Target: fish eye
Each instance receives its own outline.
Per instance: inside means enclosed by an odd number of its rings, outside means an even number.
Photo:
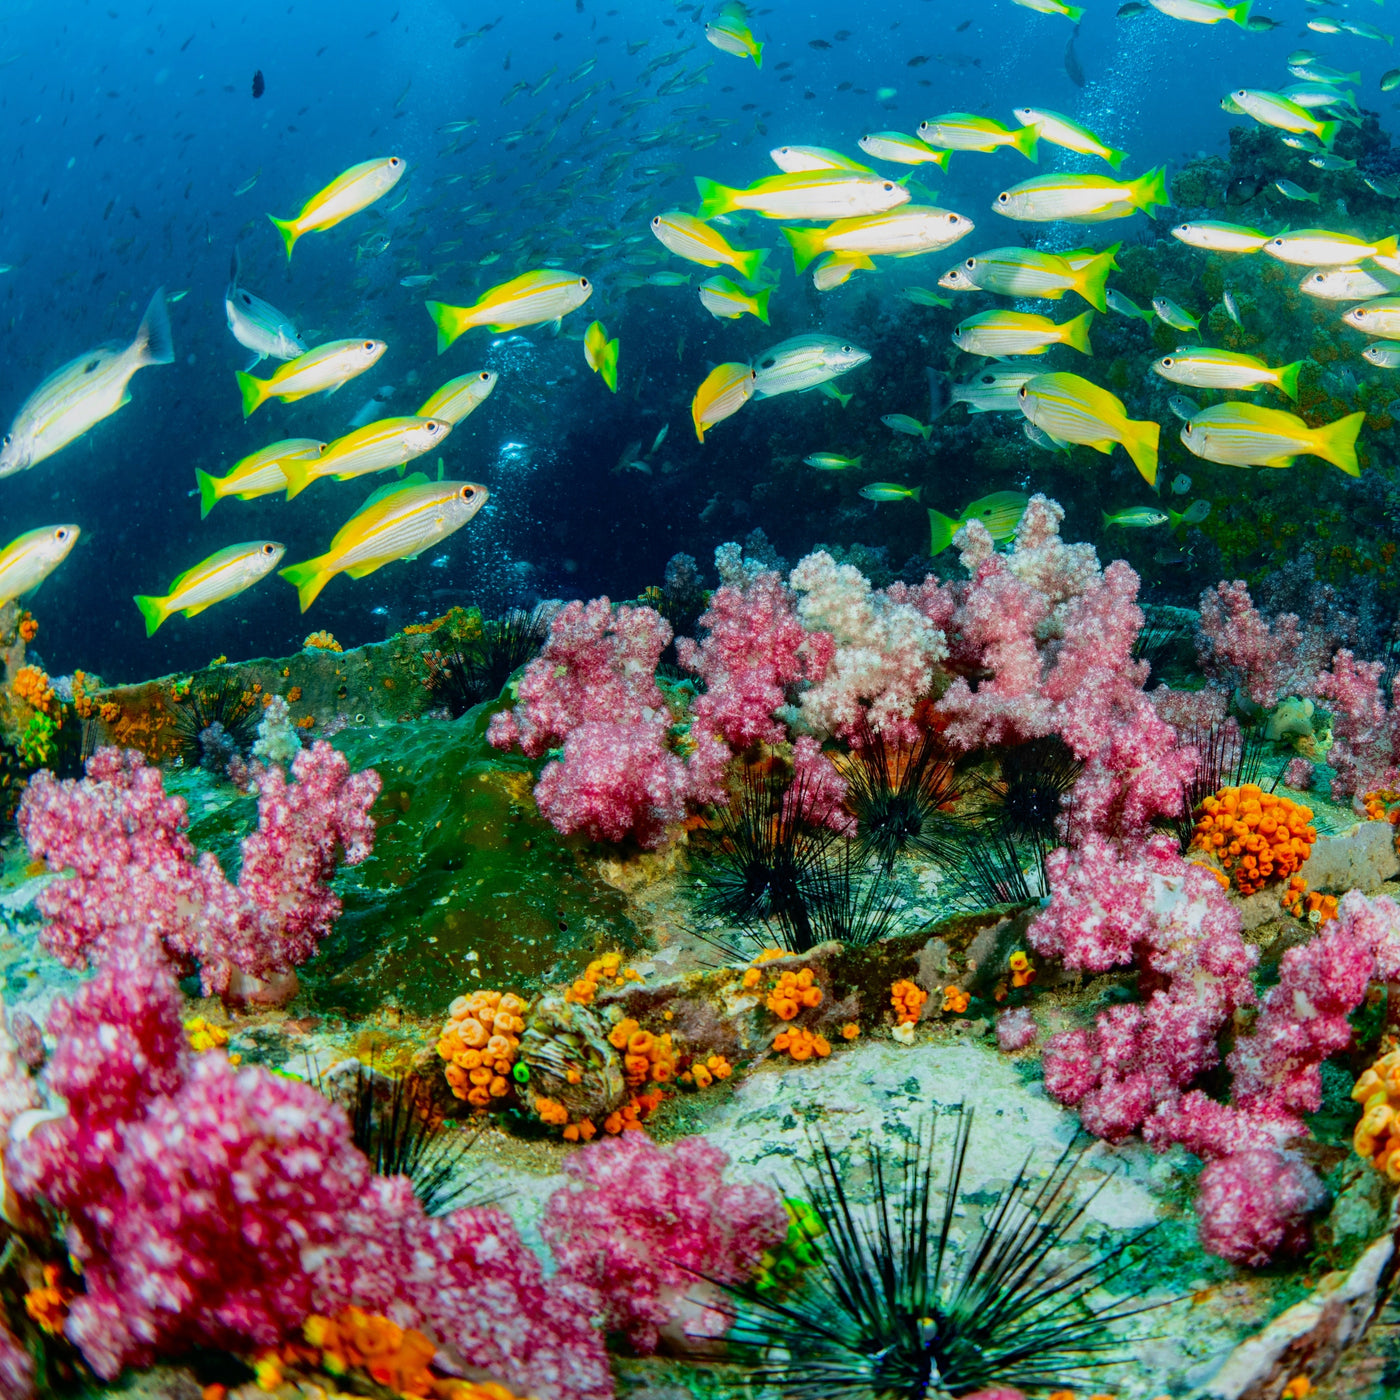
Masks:
[[[0,442],[0,446],[7,448],[11,445],[12,439],[12,434],[7,433]]]
[[[948,216],[948,222],[951,224],[957,224],[962,216],[955,213],[950,213]]]
[[[1024,399],[1028,396],[1026,386],[1022,385],[1018,391],[1018,397]]]
[[[265,543],[261,549],[261,553],[265,556],[270,556],[274,554],[276,550],[276,546],[270,543]]]
[[[396,157],[391,157],[389,161],[390,168],[395,168],[401,163],[400,158]]]
[[[1174,363],[1172,356],[1167,356],[1162,359],[1161,363],[1164,368],[1170,368]]]
[[[843,353],[847,353],[851,352],[853,347],[849,345],[844,345],[840,348]]]
[[[240,294],[241,298],[245,305],[251,306],[252,302],[251,296],[248,293],[244,292]]]
[[[461,488],[459,494],[463,501],[470,501],[475,495],[475,488],[468,485]]]
[[[55,532],[55,541],[62,543],[69,537],[69,530],[65,527],[60,527]]]
[[[1009,203],[1010,196],[1006,191],[998,195],[998,203],[1005,204]]]
[[[490,372],[483,371],[478,377],[479,382],[488,382],[490,378]]]
[[[893,182],[887,181],[883,183],[883,189],[886,191],[892,191],[894,187]]]
[[[363,343],[363,347],[365,351],[373,351],[375,342],[368,340]]]
[[[966,261],[965,266],[970,270],[975,269],[975,258],[970,257]]]
[[[661,222],[660,215],[654,216],[651,222],[653,227],[659,226]]]
[[[585,289],[589,287],[589,283],[587,277],[581,277],[579,280],[579,286]]]

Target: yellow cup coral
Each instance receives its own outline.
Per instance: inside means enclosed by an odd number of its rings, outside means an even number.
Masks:
[[[1292,876],[1307,859],[1317,835],[1310,809],[1276,793],[1268,793],[1252,783],[1235,788],[1227,787],[1203,801],[1199,809],[1192,846],[1213,853],[1242,895],[1252,894],[1271,882]]]

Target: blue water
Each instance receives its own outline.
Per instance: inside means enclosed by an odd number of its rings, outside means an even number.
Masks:
[[[819,327],[862,338],[877,358],[843,387],[891,391],[877,411],[923,412],[924,364],[945,351],[947,326],[888,293],[907,281],[933,285],[955,257],[933,253],[883,283],[860,278],[819,300],[782,254],[773,326],[713,321],[694,296],[705,272],[664,256],[646,230],[651,213],[694,205],[693,174],[740,185],[774,172],[766,151],[783,143],[829,144],[852,152],[866,130],[915,130],[920,119],[955,109],[1011,118],[1013,106],[1045,105],[1076,117],[1131,154],[1126,173],[1223,150],[1232,124],[1218,99],[1235,86],[1284,86],[1283,56],[1300,45],[1364,77],[1360,100],[1392,123],[1395,104],[1377,88],[1393,50],[1355,37],[1310,34],[1301,0],[1267,7],[1285,25],[1267,34],[1173,22],[1155,13],[1119,21],[1112,3],[1092,4],[1074,43],[1087,85],[1073,84],[1063,62],[1071,24],[999,1],[877,0],[754,8],[753,29],[767,44],[762,72],[704,42],[712,6],[549,0],[467,7],[421,3],[228,5],[31,2],[0,11],[0,214],[1,416],[6,422],[46,373],[102,341],[128,341],[155,286],[189,293],[172,307],[177,362],[136,374],[130,405],[36,469],[0,482],[0,535],[71,519],[85,537],[34,602],[51,671],[82,665],[115,681],[288,649],[322,626],[351,646],[464,600],[492,607],[542,596],[638,592],[679,548],[706,559],[716,543],[759,527],[794,555],[820,538],[888,545],[896,567],[926,536],[921,510],[899,516],[860,502],[837,518],[807,508],[810,477],[769,470],[779,433],[789,453],[842,445],[836,406],[813,395],[752,406],[742,429],[696,444],[688,419],[692,392],[714,362],[748,358],[784,336]],[[291,588],[276,577],[190,621],[176,617],[148,642],[130,594],[164,592],[173,576],[225,544],[263,537],[287,543],[287,563],[317,553],[378,481],[318,484],[298,500],[226,501],[200,522],[193,469],[222,473],[251,450],[282,436],[336,437],[375,390],[394,385],[389,412],[408,413],[442,380],[487,366],[502,374],[495,396],[446,443],[446,475],[487,484],[492,503],[444,546],[358,582],[338,577],[303,619]],[[249,359],[224,325],[223,292],[235,243],[248,287],[294,315],[311,342],[372,334],[391,348],[375,369],[331,397],[266,407],[244,423],[232,374]],[[509,338],[472,331],[439,360],[421,290],[400,287],[403,275],[439,273],[426,295],[467,304],[494,282],[551,261],[587,275],[599,290],[557,337],[538,327]],[[306,236],[289,267],[266,214],[288,216],[347,165],[397,152],[411,169],[392,197],[327,233]],[[1024,232],[988,211],[996,192],[1033,172],[1018,154],[955,156],[951,174],[926,182],[980,227],[959,251],[1018,241]],[[622,341],[621,392],[613,399],[584,364],[579,337],[594,316]],[[608,289],[639,253],[653,270],[692,272],[691,288]],[[951,506],[989,488],[973,462],[929,462],[930,485],[946,475]],[[613,470],[628,445],[670,425],[650,475]],[[1042,168],[1089,169],[1090,162],[1043,145]],[[1359,4],[1346,12],[1386,27],[1391,11]],[[1108,226],[1097,243],[1148,227],[1141,218]],[[640,81],[647,64],[678,49],[682,56]],[[366,257],[366,239],[388,234],[388,251]],[[457,135],[439,128],[471,118],[479,124]],[[775,225],[747,230],[776,246]],[[687,90],[657,97],[678,74]]]

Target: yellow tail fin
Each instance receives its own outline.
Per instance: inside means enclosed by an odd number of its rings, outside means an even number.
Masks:
[[[268,381],[260,380],[243,371],[235,371],[236,379],[241,392],[243,415],[246,420],[268,398]]]
[[[1106,280],[1111,271],[1117,267],[1114,256],[1119,244],[1099,254],[1081,267],[1076,274],[1075,290],[1100,313],[1106,312]]]
[[[470,326],[470,314],[468,309],[427,300],[424,304],[438,331],[437,346],[437,354],[441,354]]]
[[[333,574],[324,568],[325,555],[279,570],[280,575],[296,587],[299,595],[300,611],[304,613],[322,590]]]
[[[269,214],[268,217],[283,239],[288,262],[291,261],[294,246],[300,235],[295,220],[281,220]]]
[[[1365,412],[1357,412],[1315,430],[1313,453],[1333,464],[1350,476],[1359,478],[1360,472],[1355,446],[1358,435],[1366,416]]]
[[[165,608],[167,598],[145,595],[134,595],[133,600],[145,620],[147,638],[151,637],[167,618],[168,614]]]
[[[737,257],[735,266],[740,275],[750,281],[755,280],[760,266],[768,256],[768,250],[766,248],[747,251],[735,250]]]
[[[1149,486],[1156,487],[1160,431],[1160,425],[1153,421],[1125,420],[1123,434],[1120,440],[1137,468]]]
[[[196,476],[200,495],[201,509],[201,519],[206,518],[210,511],[220,498],[217,480],[207,472],[202,469],[196,468]]]
[[[951,518],[929,507],[928,512],[930,523],[931,538],[930,545],[930,557],[937,556],[950,545],[954,536],[963,522]]]
[[[1039,127],[1035,125],[1027,125],[1015,132],[1009,144],[1033,162],[1038,163],[1038,153]]]
[[[698,218],[709,219],[721,214],[731,212],[738,207],[733,201],[733,197],[740,192],[704,177],[696,176],[695,181],[700,200]]]
[[[826,228],[800,229],[784,227],[780,230],[791,245],[796,273],[800,275],[814,259],[822,255],[825,250]]]
[[[1088,331],[1095,314],[1094,310],[1089,310],[1060,326],[1063,343],[1088,356],[1093,356],[1093,351],[1088,336]]]
[[[315,461],[297,460],[285,460],[280,463],[287,484],[285,498],[288,502],[306,489],[314,479],[310,470]]]

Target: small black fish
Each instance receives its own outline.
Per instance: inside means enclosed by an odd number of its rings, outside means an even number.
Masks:
[[[252,85],[252,95],[255,100],[259,98],[265,93],[265,83],[264,76],[261,70],[257,70],[253,76]]]
[[[854,85],[849,81],[844,81],[838,84],[837,91],[840,92],[844,92],[850,90]]]
[[[1231,182],[1225,193],[1225,204],[1230,205],[1239,205],[1247,203],[1255,198],[1268,182],[1264,177],[1256,175],[1243,175]]]
[[[964,21],[956,27],[955,32],[962,33],[968,28],[969,28],[972,21],[970,19]]]
[[[823,39],[814,39],[809,42],[809,47],[820,50],[830,49],[832,46],[829,42]]]
[[[851,37],[852,31],[843,29],[836,31],[834,38],[838,41],[845,41]]]
[[[1079,29],[1078,23],[1076,24],[1068,40],[1064,54],[1064,66],[1067,74],[1075,85],[1083,88],[1086,83],[1085,75],[1075,52],[1074,45]]]
[[[919,67],[925,64],[929,61],[929,57],[925,55],[917,55],[907,60],[907,66],[914,68]]]

